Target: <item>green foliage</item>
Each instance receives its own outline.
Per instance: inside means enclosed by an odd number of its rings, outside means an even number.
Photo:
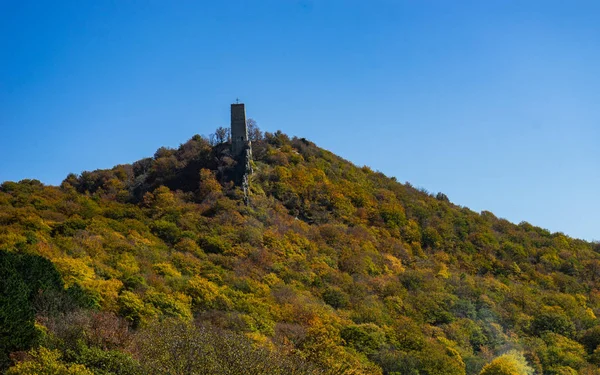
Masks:
[[[223,253],[228,250],[231,246],[223,237],[214,235],[208,235],[201,238],[200,242],[200,246],[205,252],[210,253],[219,253],[217,254]]]
[[[105,350],[95,347],[90,348],[84,345],[80,345],[77,351],[70,353],[74,362],[84,365],[96,375],[139,375],[143,374],[140,368],[140,364],[128,355],[118,350]]]
[[[327,288],[323,293],[323,300],[328,304],[335,308],[346,308],[349,303],[349,295],[339,288],[332,287],[334,288]]]
[[[376,353],[379,350],[384,346],[386,342],[385,335],[382,329],[376,325],[371,323],[355,325],[348,326],[341,330],[340,334],[348,346],[355,348],[355,349],[368,355]]]
[[[175,244],[181,236],[181,231],[175,223],[170,222],[163,220],[156,220],[151,226],[152,232],[160,238],[167,243],[171,245]]]
[[[598,347],[600,344],[600,326],[595,326],[583,332],[581,336],[580,341],[584,346],[586,350],[589,354],[593,353]]]
[[[5,367],[8,362],[8,354],[13,351],[26,349],[34,343],[36,338],[36,333],[34,325],[34,311],[29,296],[31,292],[21,276],[15,268],[10,254],[4,252],[0,252],[0,288],[0,366]]]
[[[419,351],[410,351],[386,350],[378,352],[374,359],[382,366],[384,373],[391,374],[405,374],[452,375],[465,375],[465,365],[459,353],[452,349],[443,346],[438,343],[430,342]]]
[[[543,338],[546,345],[546,350],[542,351],[542,363],[546,365],[549,369],[563,367],[569,367],[576,370],[582,368],[585,364],[585,348],[580,344],[563,336],[553,333],[547,333]]]
[[[541,311],[537,312],[531,324],[532,333],[536,335],[541,335],[546,332],[552,332],[566,336],[570,336],[575,332],[575,327],[573,323],[560,307],[554,306],[544,306]]]
[[[62,281],[55,268],[51,262],[39,256],[26,254],[19,254],[0,250],[0,303],[0,370],[8,364],[8,354],[13,351],[29,349],[36,341],[40,333],[34,324],[35,312],[52,313],[54,304],[60,303],[60,299],[64,297]]]

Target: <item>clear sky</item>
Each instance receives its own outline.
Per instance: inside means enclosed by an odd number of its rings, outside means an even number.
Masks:
[[[239,97],[262,129],[308,138],[358,165],[366,165],[433,192],[444,191],[454,203],[479,211],[486,210],[517,223],[523,221],[589,240],[600,239],[600,1],[505,0],[443,1],[263,0],[193,1],[52,1],[0,0],[0,181],[36,178],[47,184],[59,184],[67,174],[128,163],[153,154],[160,145],[175,147],[195,134],[210,134],[217,126],[228,126],[229,104]]]

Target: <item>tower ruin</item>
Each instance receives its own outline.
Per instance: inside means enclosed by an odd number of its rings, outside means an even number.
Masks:
[[[245,105],[242,103],[237,103],[235,104],[231,104],[231,136],[232,144],[231,146],[232,156],[237,159],[241,156],[245,149],[249,146],[248,141],[248,136],[246,120]]]
[[[244,104],[239,102],[231,105],[231,153],[237,162],[236,166],[235,179],[236,184],[241,185],[244,193],[244,200],[247,205],[250,203],[249,196],[249,177],[252,173],[252,152],[251,143],[248,138],[245,108]]]

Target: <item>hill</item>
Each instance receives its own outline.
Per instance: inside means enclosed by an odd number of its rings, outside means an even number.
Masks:
[[[68,176],[59,187],[46,186],[35,180],[3,183],[0,187],[0,364],[10,374],[292,374],[600,374],[600,325],[596,316],[600,311],[600,246],[523,223],[515,225],[488,212],[477,213],[451,203],[443,193],[432,195],[365,167],[358,167],[309,142],[282,133],[253,133],[253,168],[249,204],[244,203],[242,190],[234,184],[235,161],[229,156],[229,146],[196,135],[177,149],[160,148],[154,156],[128,165]]]

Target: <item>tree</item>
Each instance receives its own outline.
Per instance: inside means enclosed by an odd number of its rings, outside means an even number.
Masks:
[[[600,326],[595,326],[583,332],[579,341],[584,345],[588,354],[592,354],[600,344]]]
[[[7,365],[9,352],[29,349],[36,341],[38,332],[34,324],[35,312],[49,313],[60,300],[61,295],[64,291],[61,279],[54,265],[48,260],[39,256],[0,251],[0,369]],[[55,300],[53,304],[41,303],[47,295]]]
[[[215,140],[218,144],[228,142],[230,139],[230,129],[228,128],[220,127],[215,130],[214,136],[215,134]]]
[[[200,179],[198,194],[198,197],[200,201],[204,200],[212,194],[217,194],[222,192],[222,187],[216,179],[214,174],[210,169],[202,168],[199,173]]]
[[[34,325],[34,311],[29,298],[30,291],[26,284],[18,273],[14,266],[12,254],[0,251],[0,299],[0,369],[4,368],[8,363],[8,354],[13,351],[27,349],[33,344],[36,337],[36,333]]]
[[[553,332],[565,336],[570,337],[575,330],[574,324],[571,320],[561,308],[557,306],[543,306],[539,312],[537,312],[531,324],[532,333],[539,336],[546,332]]]
[[[105,350],[95,347],[88,347],[84,345],[79,345],[76,352],[70,352],[69,354],[74,357],[75,362],[84,365],[98,375],[140,375],[143,373],[140,370],[141,366],[127,354],[116,350]]]
[[[522,353],[511,351],[494,359],[493,361],[486,365],[484,367],[480,373],[480,375],[533,375],[533,370],[527,363]]]
[[[263,136],[261,131],[258,126],[256,121],[254,119],[250,118],[247,121],[248,140],[252,142],[257,141],[263,140]]]
[[[257,347],[245,336],[218,329],[208,325],[195,325],[174,320],[167,320],[155,324],[140,332],[137,342],[137,356],[144,368],[146,374],[169,374],[176,375],[205,374],[209,375],[216,374],[282,375],[287,374],[307,375],[312,374],[322,374],[321,370],[315,367],[298,357],[286,356],[262,347]]]
[[[340,333],[346,344],[368,355],[376,353],[385,343],[385,334],[379,327],[371,323],[366,324],[352,325],[343,329]]]
[[[79,364],[66,364],[61,361],[61,353],[55,350],[50,350],[43,347],[28,353],[28,359],[19,363],[7,371],[5,375],[93,375],[95,374],[84,366]]]

